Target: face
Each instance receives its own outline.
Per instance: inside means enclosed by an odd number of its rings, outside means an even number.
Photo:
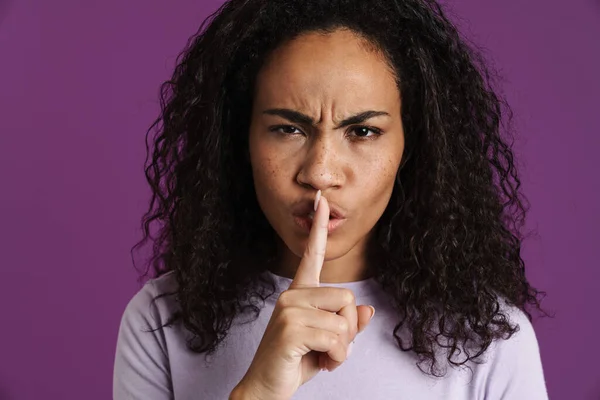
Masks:
[[[301,36],[274,51],[261,70],[257,78],[249,136],[249,150],[257,198],[262,211],[289,251],[299,257],[303,254],[308,236],[306,215],[318,189],[326,197],[335,213],[330,221],[339,225],[329,233],[325,261],[334,260],[353,252],[364,252],[370,233],[387,206],[404,149],[404,137],[401,116],[401,100],[394,74],[381,55],[349,30],[339,30],[327,35],[312,33]]]

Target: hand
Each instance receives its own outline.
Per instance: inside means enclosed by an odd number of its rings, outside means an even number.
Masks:
[[[245,394],[239,398],[267,400],[289,400],[300,386],[310,380],[323,368],[332,371],[339,367],[347,358],[349,345],[354,339],[368,324],[374,311],[370,306],[362,305],[356,306],[353,291],[344,288],[320,287],[320,276],[325,255],[328,231],[329,209],[327,200],[318,193],[317,198],[318,202],[306,248],[294,278],[288,289],[281,293],[253,360],[246,374],[233,392]]]

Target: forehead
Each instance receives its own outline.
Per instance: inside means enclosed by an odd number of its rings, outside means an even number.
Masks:
[[[276,49],[270,56],[258,75],[255,101],[270,103],[276,102],[280,106],[288,105],[299,107],[309,107],[317,103],[329,103],[346,104],[360,102],[367,102],[371,105],[399,102],[399,94],[394,73],[383,55],[364,39],[347,30],[339,30],[328,34],[310,33],[300,36]]]

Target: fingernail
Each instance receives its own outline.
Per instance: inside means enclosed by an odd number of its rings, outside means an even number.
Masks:
[[[372,310],[372,314],[369,321],[372,320],[372,319],[375,314],[375,308],[373,306],[369,306]]]
[[[317,210],[319,201],[321,197],[321,190],[318,190],[318,191],[315,198],[314,207],[314,211],[316,212]]]
[[[351,342],[348,347],[347,354],[347,358],[349,358],[352,352],[354,342]]]

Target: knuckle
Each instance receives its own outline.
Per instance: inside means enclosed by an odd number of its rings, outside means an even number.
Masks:
[[[339,338],[338,335],[331,333],[327,333],[327,340],[329,341],[329,345],[332,347],[333,347],[337,346],[339,342]]]
[[[349,329],[349,324],[346,319],[347,318],[339,317],[338,325],[340,330],[343,332],[341,333],[347,333]]]
[[[355,302],[355,296],[353,291],[349,289],[344,288],[342,289],[343,291],[342,295],[343,297],[343,301],[347,304],[353,304],[351,303]]]
[[[278,299],[278,304],[279,302],[280,307],[285,308],[290,307],[292,304],[292,293],[288,290],[284,290],[280,295]]]

